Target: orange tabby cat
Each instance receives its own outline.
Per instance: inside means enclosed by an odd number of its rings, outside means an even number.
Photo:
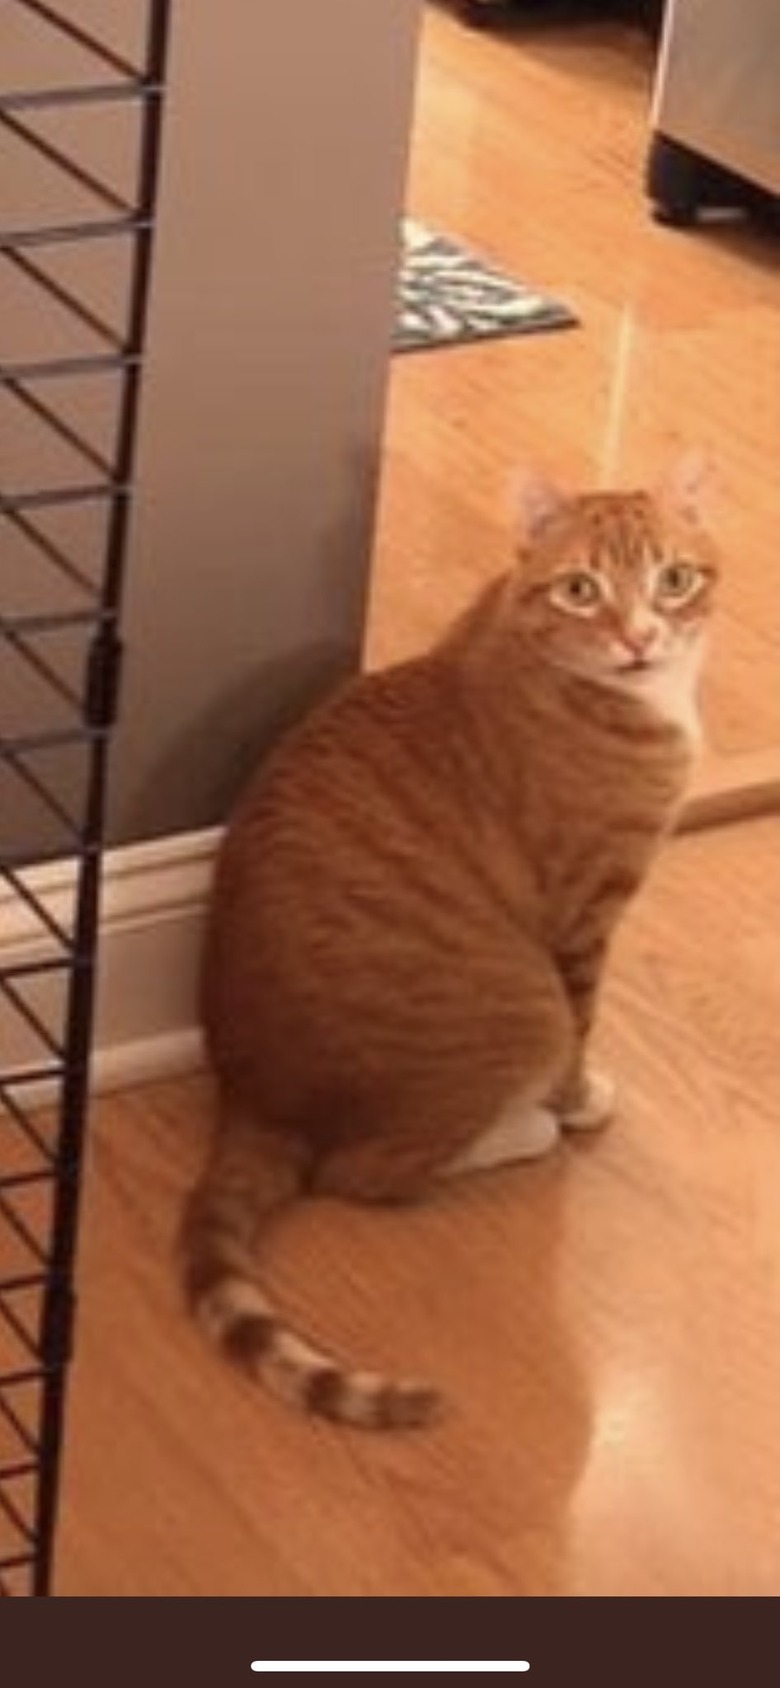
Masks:
[[[426,1388],[347,1369],[285,1325],[262,1286],[256,1256],[268,1219],[302,1192],[328,1192],[369,1202],[413,1198],[447,1174],[520,1160],[552,1149],[561,1128],[598,1126],[611,1111],[611,1085],[586,1069],[584,1054],[605,954],[613,929],[679,809],[697,733],[695,691],[717,570],[715,547],[699,519],[699,470],[688,460],[658,494],[609,492],[566,497],[533,482],[525,488],[526,531],[516,567],[488,587],[450,633],[424,657],[352,681],[283,742],[250,786],[226,832],[217,872],[205,959],[204,1008],[208,1044],[220,1091],[220,1118],[209,1164],[188,1205],[182,1235],[188,1297],[205,1328],[228,1354],[285,1398],[340,1421],[371,1427],[411,1425],[431,1416],[437,1396]]]

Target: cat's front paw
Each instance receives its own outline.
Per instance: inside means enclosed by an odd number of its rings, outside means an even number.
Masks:
[[[614,1112],[616,1097],[616,1085],[611,1076],[598,1069],[588,1069],[579,1093],[570,1099],[564,1099],[557,1110],[560,1123],[565,1129],[586,1131],[600,1129],[608,1123]]]

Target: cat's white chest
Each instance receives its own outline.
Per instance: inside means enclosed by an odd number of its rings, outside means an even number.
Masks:
[[[697,698],[695,678],[675,667],[650,675],[643,693],[644,699],[654,712],[683,732],[693,748],[698,748],[701,741],[701,722]]]
[[[693,751],[701,745],[702,734],[698,700],[698,682],[703,656],[702,646],[698,643],[678,656],[674,661],[632,676],[626,687],[635,697],[639,698],[658,716],[684,733]]]

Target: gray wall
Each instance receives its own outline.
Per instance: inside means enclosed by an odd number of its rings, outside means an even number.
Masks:
[[[397,241],[409,129],[419,0],[288,0],[277,6],[242,0],[203,4],[178,5],[139,470],[141,490],[134,523],[126,624],[128,653],[113,781],[113,836],[122,840],[202,825],[220,817],[249,765],[280,723],[359,656],[376,487]]]
[[[177,0],[174,24],[162,187],[125,619],[126,661],[112,779],[112,839],[125,842],[220,820],[242,777],[280,725],[359,657],[372,532],[420,0]],[[2,136],[3,222],[12,227],[98,214],[100,208],[39,158]],[[10,360],[99,349],[24,280],[0,267],[0,355]],[[0,81],[10,88],[94,77],[94,65],[20,7],[0,8]],[[83,466],[0,390],[0,485],[13,488],[85,479]],[[132,124],[125,108],[58,110],[46,131],[126,187],[134,159]],[[80,595],[4,523],[0,531],[0,607],[6,612],[72,607]],[[113,242],[47,251],[48,267],[104,311],[115,298],[126,258]],[[0,679],[4,732],[53,725],[50,699],[32,671],[6,655]],[[57,830],[0,767],[0,843],[58,844]],[[113,412],[104,383],[58,381],[58,402],[101,446],[111,441]],[[133,52],[145,8],[121,0],[80,0],[72,11]],[[95,508],[56,516],[53,532],[91,572],[101,553]],[[78,788],[82,769],[63,757],[43,771],[66,797]],[[64,672],[77,671],[78,650],[61,640],[55,655]]]

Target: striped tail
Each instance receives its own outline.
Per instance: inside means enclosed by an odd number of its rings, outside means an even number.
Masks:
[[[185,1291],[190,1308],[203,1329],[229,1359],[287,1403],[342,1424],[369,1429],[409,1428],[424,1425],[438,1415],[439,1396],[432,1388],[412,1382],[393,1382],[376,1373],[341,1366],[329,1353],[290,1328],[276,1310],[259,1277],[256,1259],[264,1230],[273,1216],[300,1193],[303,1169],[295,1146],[262,1131],[255,1122],[242,1122],[231,1115],[217,1142],[213,1158],[189,1200],[181,1231]]]

